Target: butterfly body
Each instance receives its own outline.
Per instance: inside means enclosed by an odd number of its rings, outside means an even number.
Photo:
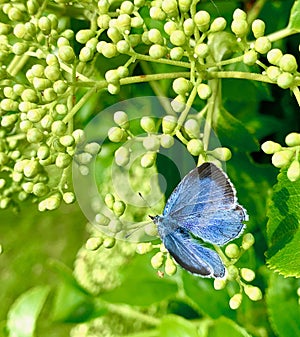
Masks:
[[[247,214],[244,208],[238,204],[234,188],[227,176],[223,171],[211,163],[204,163],[187,174],[172,193],[166,204],[163,214],[152,217],[153,222],[157,224],[159,234],[166,248],[173,257],[182,267],[191,272],[206,277],[222,278],[225,274],[225,268],[218,254],[213,250],[204,246],[197,240],[193,237],[197,237],[208,243],[221,246],[238,237],[242,232],[245,226],[242,221],[247,220]]]

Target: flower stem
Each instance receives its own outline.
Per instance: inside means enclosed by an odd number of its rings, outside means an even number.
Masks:
[[[300,107],[300,94],[299,87],[294,87],[293,89],[292,87],[293,94],[294,94],[298,104]]]

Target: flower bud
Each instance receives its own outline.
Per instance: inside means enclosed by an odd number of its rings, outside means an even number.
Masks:
[[[209,27],[210,19],[210,15],[208,12],[204,11],[199,11],[195,14],[194,19],[194,21],[200,31],[203,32],[207,31],[207,30]]]
[[[112,209],[113,207],[113,203],[114,205],[115,200],[114,196],[111,194],[109,193],[105,195],[105,204],[106,204],[108,208]]]
[[[177,270],[177,267],[174,262],[172,258],[168,257],[166,260],[165,265],[165,271],[167,275],[171,276],[175,274]]]
[[[279,151],[273,154],[272,159],[272,164],[276,167],[281,168],[287,166],[291,160],[294,155],[294,152],[289,150],[281,150],[283,151]]]
[[[122,54],[127,54],[130,50],[130,45],[127,41],[123,40],[121,40],[117,42],[116,47],[118,52]]]
[[[280,59],[278,64],[281,70],[285,72],[289,72],[291,73],[296,71],[298,66],[297,63],[295,56],[294,56],[290,54],[284,54]]]
[[[129,127],[128,116],[124,111],[118,111],[114,113],[114,122],[121,127],[127,129]]]
[[[276,48],[272,49],[267,53],[267,58],[270,63],[277,66],[278,64],[279,66],[279,62],[283,55],[281,50]]]
[[[197,56],[201,58],[205,58],[209,53],[209,48],[207,44],[205,43],[200,43],[196,45],[194,51]]]
[[[190,18],[189,18],[185,20],[183,24],[183,29],[186,36],[192,36],[194,34],[195,26],[194,21]]]
[[[162,122],[162,130],[164,134],[171,134],[173,132],[177,125],[177,118],[175,116],[171,115],[167,115],[163,117]]]
[[[245,36],[248,32],[248,24],[246,20],[242,19],[234,19],[231,24],[231,29],[232,31],[236,36],[241,38]]]
[[[115,234],[121,231],[122,229],[122,223],[118,220],[114,219],[112,220],[111,220],[108,226],[109,231]]]
[[[248,250],[251,246],[252,247],[255,242],[255,240],[254,236],[250,233],[246,233],[243,237],[242,242],[242,247],[244,250]]]
[[[23,190],[27,193],[32,193],[34,184],[33,182],[25,182],[27,183],[23,183],[22,186]]]
[[[72,135],[74,138],[75,142],[77,145],[80,144],[84,143],[86,138],[85,135],[84,131],[81,129],[77,129],[73,131]]]
[[[142,167],[147,168],[151,167],[155,162],[156,158],[156,152],[147,152],[141,159],[141,165]]]
[[[6,182],[6,180],[2,178],[0,180],[0,189],[1,189],[5,186]]]
[[[126,205],[125,204],[123,201],[118,201],[118,200],[114,202],[113,206],[113,210],[115,214],[119,217],[125,212]]]
[[[203,144],[201,140],[197,139],[192,139],[188,142],[187,146],[187,150],[194,156],[198,156],[203,150]]]
[[[154,20],[165,20],[166,16],[165,12],[160,8],[158,7],[151,7],[150,9],[150,13],[149,13],[151,18]]]
[[[46,209],[49,210],[53,210],[57,209],[60,205],[61,201],[61,197],[60,194],[57,193],[44,200]]]
[[[173,45],[177,46],[181,46],[185,44],[186,42],[186,36],[183,31],[179,30],[175,30],[175,31],[171,33],[170,37],[170,41]]]
[[[122,128],[117,127],[113,127],[108,130],[108,137],[111,142],[120,142],[124,140],[126,135]]]
[[[250,300],[255,301],[261,300],[262,298],[262,293],[260,289],[258,287],[250,285],[245,285],[244,287],[244,291],[247,296],[248,296]]]
[[[61,94],[65,93],[66,89],[67,91],[68,86],[66,82],[62,80],[56,80],[58,81],[54,82],[53,87],[54,91],[58,94],[60,95]]]
[[[75,199],[75,194],[72,192],[65,192],[63,195],[63,199],[66,204],[71,204],[75,202],[76,198]]]
[[[199,97],[204,100],[208,99],[211,96],[212,92],[212,91],[209,85],[202,83],[198,85],[197,92]]]
[[[116,150],[115,155],[115,160],[117,165],[120,166],[125,166],[129,163],[130,159],[130,154],[129,150],[125,147],[122,147],[122,146]]]
[[[84,153],[79,153],[81,154],[76,155],[76,159],[80,164],[85,165],[89,164],[92,161],[93,157],[90,153],[82,152]]]
[[[230,244],[228,244],[225,249],[225,253],[228,257],[233,259],[238,258],[240,254],[240,250],[238,246],[236,244],[232,243]]]
[[[65,147],[69,147],[73,145],[75,141],[73,136],[69,135],[64,135],[66,136],[62,136],[59,138],[59,142]]]
[[[99,28],[104,29],[108,29],[109,27],[109,23],[111,19],[109,15],[105,14],[101,15],[99,15],[97,19],[97,24]]]
[[[111,43],[107,43],[105,48],[102,49],[101,53],[102,53],[104,57],[109,58],[115,57],[117,54],[117,49],[115,45]]]
[[[261,54],[265,54],[271,49],[272,45],[269,39],[268,38],[263,36],[264,37],[259,37],[255,42],[254,47],[257,52]]]
[[[82,29],[77,32],[75,37],[77,42],[81,43],[82,44],[86,44],[88,40],[90,40],[95,34],[95,32],[93,30],[89,29]]]
[[[103,239],[102,237],[93,237],[88,239],[85,245],[85,248],[90,251],[94,251],[98,249],[102,244],[104,240]]]
[[[164,254],[161,252],[159,252],[155,254],[151,259],[151,264],[154,269],[160,269],[158,268],[162,267],[164,259]]]
[[[229,149],[224,147],[219,147],[221,148],[217,148],[211,151],[208,153],[217,159],[221,161],[226,161],[230,160],[232,155],[230,150]]]
[[[145,254],[153,250],[153,246],[151,242],[144,242],[142,243],[138,243],[136,247],[136,252],[141,255]]]
[[[227,281],[223,279],[214,279],[214,289],[216,290],[220,290],[224,289],[227,283]]]
[[[234,310],[238,309],[242,302],[242,294],[239,293],[234,295],[230,298],[229,305],[232,310]]]
[[[25,166],[23,172],[25,177],[30,178],[31,178],[35,177],[38,173],[40,169],[40,164],[36,161],[29,161]]]
[[[38,22],[38,26],[44,35],[49,35],[51,31],[51,21],[47,18],[49,17],[44,16],[40,18],[39,18]]]
[[[23,21],[24,19],[24,15],[20,9],[16,7],[10,7],[7,14],[9,19],[13,22],[18,21]]]
[[[84,151],[94,156],[95,155],[96,155],[100,152],[101,148],[100,144],[99,144],[95,142],[91,142],[91,143],[86,144],[84,148]]]
[[[261,19],[257,19],[252,22],[252,26],[251,26],[253,34],[256,39],[260,37],[264,36],[265,30],[265,25],[264,21],[260,20]]]
[[[291,164],[288,169],[287,174],[288,179],[293,182],[298,180],[300,177],[300,164],[298,160],[299,159],[295,159]]]
[[[179,47],[174,47],[176,48],[172,48],[170,52],[170,57],[173,61],[174,60],[178,61],[182,59],[184,52],[183,48]]]
[[[250,66],[255,64],[257,60],[258,56],[257,58],[257,54],[254,50],[250,50],[246,52],[243,57],[243,61],[245,64]]]
[[[157,151],[159,149],[160,145],[160,141],[158,137],[153,135],[147,137],[145,137],[143,141],[143,145],[146,150],[151,151]]]
[[[148,35],[148,39],[154,44],[161,44],[163,43],[163,39],[161,33],[158,29],[154,28],[153,28],[149,30]]]
[[[12,115],[6,115],[2,117],[1,122],[1,126],[4,127],[9,127],[13,125],[14,125],[18,118],[18,116],[14,114],[10,114]]]
[[[187,79],[180,77],[173,81],[172,87],[176,94],[180,94],[183,95],[187,93],[191,88],[191,83]]]
[[[156,128],[154,119],[150,117],[146,116],[144,117],[142,117],[140,121],[140,126],[141,124],[142,129],[148,133],[152,133],[156,131]]]
[[[229,265],[227,269],[228,274],[227,275],[227,279],[230,280],[235,280],[237,279],[239,275],[239,271],[237,267],[233,265]]]
[[[255,278],[255,272],[253,270],[246,268],[241,268],[241,276],[245,281],[250,282],[254,280]]]
[[[58,121],[54,121],[51,126],[51,131],[52,131],[54,135],[61,136],[62,136],[66,133],[67,129],[67,126],[63,121],[57,120]]]
[[[186,105],[186,96],[184,95],[177,95],[171,102],[171,106],[174,111],[179,113],[183,111]]]
[[[59,168],[65,168],[69,166],[71,164],[72,158],[69,154],[60,152],[56,158],[55,163],[55,165]]]
[[[300,134],[293,132],[295,133],[291,133],[287,135],[285,139],[285,143],[289,146],[296,146],[300,145]]]
[[[47,130],[51,128],[53,122],[53,118],[52,116],[47,114],[47,115],[44,116],[40,122],[40,123],[42,127],[42,128]]]
[[[109,83],[107,87],[107,91],[112,95],[117,95],[120,91],[120,87],[119,83],[115,84]]]
[[[34,184],[32,189],[32,193],[36,196],[39,197],[45,196],[49,191],[49,187],[43,183],[41,182]]]
[[[32,82],[35,89],[39,91],[41,91],[45,90],[45,89],[50,87],[52,84],[50,80],[44,78],[34,77]]]
[[[211,32],[216,32],[223,31],[226,27],[227,23],[225,19],[226,18],[221,17],[217,17],[216,20],[215,18],[211,24],[210,29]]]
[[[163,0],[162,3],[162,10],[170,17],[177,17],[178,15],[177,1],[175,0]]]
[[[162,134],[160,138],[160,143],[163,148],[169,148],[173,146],[174,144],[174,139],[171,135],[167,134]]]
[[[69,46],[63,45],[65,46],[60,46],[58,50],[58,55],[60,59],[64,62],[68,64],[72,64],[74,62],[75,58],[75,54],[73,48],[70,46]]]
[[[261,146],[262,151],[267,154],[273,154],[281,150],[281,145],[275,142],[271,141],[265,141]]]
[[[164,25],[164,31],[169,35],[171,35],[177,28],[177,26],[175,22],[173,21],[167,21]]]
[[[32,128],[28,130],[26,136],[28,142],[31,143],[38,143],[42,141],[44,137],[43,133],[40,130],[36,128]]]
[[[114,246],[116,242],[115,238],[111,237],[106,237],[103,242],[103,246],[108,249],[114,247]]]
[[[153,44],[149,49],[149,56],[150,56],[155,59],[159,59],[165,56],[167,52],[167,50],[165,46],[162,46],[158,44]]]
[[[118,84],[120,79],[118,72],[116,69],[112,69],[114,70],[108,70],[105,74],[105,78],[108,83]]]
[[[278,67],[274,66],[269,66],[266,71],[267,76],[274,82],[277,82],[279,76],[282,72],[281,71]]]
[[[195,119],[191,118],[186,121],[184,125],[184,129],[187,135],[191,138],[199,138],[200,134],[200,128],[199,124]]]
[[[82,62],[87,62],[93,59],[94,55],[94,51],[90,48],[86,46],[84,47],[80,50],[79,56],[79,60]]]
[[[233,19],[236,20],[246,20],[247,18],[247,13],[244,11],[238,8],[233,12]]]
[[[23,54],[28,50],[29,46],[27,43],[17,42],[12,46],[12,52],[16,55],[21,55]]]
[[[49,157],[50,153],[50,148],[46,145],[42,145],[38,148],[37,153],[37,158],[41,160],[44,160]]]

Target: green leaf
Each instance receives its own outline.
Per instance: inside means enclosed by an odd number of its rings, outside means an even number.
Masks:
[[[160,326],[160,337],[175,337],[173,336],[180,337],[200,337],[200,335],[198,334],[196,326],[191,322],[179,316],[173,315],[167,315],[162,318]]]
[[[244,152],[250,152],[258,150],[258,143],[256,139],[242,123],[232,115],[225,109],[223,108],[218,115],[215,127],[215,131],[220,138],[222,145],[231,147],[231,148],[235,147],[239,149],[243,149]]]
[[[269,287],[267,292],[266,299],[271,325],[278,336],[283,337],[300,337],[300,306],[298,302],[297,290],[300,286],[300,280],[284,278],[277,274],[273,274],[270,279]]]
[[[7,324],[7,328],[9,332],[9,337],[33,337],[38,317],[49,293],[50,289],[48,286],[40,286],[31,289],[24,293],[14,302],[9,311],[8,316]]]
[[[294,29],[298,31],[300,31],[300,0],[296,0],[291,10],[290,17],[289,21],[288,28]]]
[[[177,286],[172,279],[167,277],[161,278],[158,277],[155,270],[151,267],[149,255],[145,255],[143,256],[136,256],[132,262],[124,267],[120,272],[123,281],[121,285],[113,290],[104,294],[101,294],[101,298],[107,301],[121,303],[126,303],[131,305],[144,306],[159,302],[173,295],[177,292]]]
[[[274,187],[274,191],[267,215],[268,215],[269,219],[267,226],[267,235],[269,244],[269,248],[267,252],[267,262],[270,268],[285,276],[291,276],[300,277],[300,271],[299,267],[300,263],[300,252],[299,248],[300,236],[299,224],[300,220],[300,180],[292,183],[287,177],[285,168],[278,176],[278,182]]]
[[[233,321],[229,319],[224,317],[220,317],[220,318],[216,320],[210,329],[209,329],[207,337],[222,337],[226,336],[235,337],[251,337],[251,336],[248,332]]]

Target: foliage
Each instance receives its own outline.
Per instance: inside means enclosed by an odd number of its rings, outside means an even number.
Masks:
[[[299,57],[300,1],[243,1],[243,11],[239,1],[208,1],[186,0],[130,1],[0,0],[0,208],[9,223],[8,211],[19,211],[31,201],[47,218],[47,211],[61,212],[65,217],[77,214],[71,206],[76,200],[90,223],[87,227],[90,237],[77,255],[73,271],[57,261],[52,261],[51,267],[57,273],[57,286],[38,285],[20,295],[12,305],[2,326],[3,336],[33,336],[35,330],[49,334],[51,327],[38,324],[49,319],[53,325],[71,323],[70,336],[262,336],[300,336],[299,317],[299,223],[300,140],[298,115],[300,102],[298,62]],[[228,173],[237,190],[239,201],[249,212],[246,234],[224,248],[215,247],[227,268],[226,278],[213,280],[197,277],[178,267],[156,236],[156,229],[146,216],[162,209],[165,200],[186,172],[207,160],[228,168]],[[2,238],[3,248],[1,258],[11,255]],[[45,241],[52,228],[50,224],[45,231]],[[50,256],[57,258],[54,246]],[[43,255],[35,258],[42,263]]]

